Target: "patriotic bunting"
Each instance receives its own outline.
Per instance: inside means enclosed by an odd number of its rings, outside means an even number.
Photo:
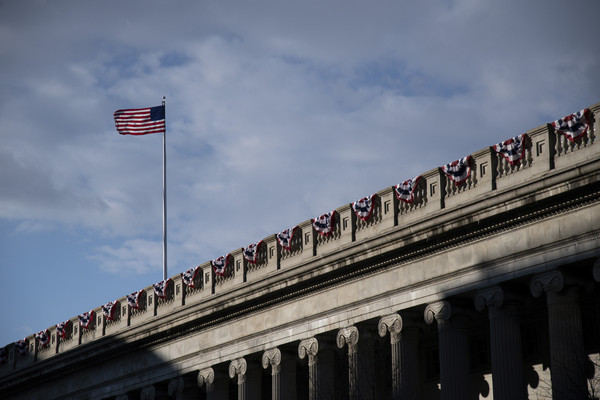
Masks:
[[[6,349],[6,347],[2,347],[1,349],[0,347],[0,363],[6,363],[8,359],[8,353]]]
[[[114,313],[116,309],[117,301],[113,301],[115,302],[109,302],[105,305],[102,306],[102,309],[103,313],[107,320],[113,320],[114,316]]]
[[[194,281],[197,274],[200,269],[200,266],[198,266],[188,270],[183,273],[182,274],[182,278],[186,286],[193,288],[195,288],[195,286]]]
[[[328,213],[312,219],[313,227],[320,235],[324,236],[328,236],[332,234],[334,228],[335,222],[335,210]]]
[[[512,165],[516,164],[523,158],[525,151],[525,143],[527,136],[526,134],[522,134],[515,137],[504,141],[493,146],[494,150],[505,158]]]
[[[144,290],[139,290],[139,291],[131,293],[126,296],[127,297],[127,301],[129,306],[134,309],[139,309],[139,302],[140,296],[143,291]]]
[[[569,141],[574,142],[581,136],[587,132],[591,119],[591,115],[590,110],[587,108],[576,113],[566,116],[551,123],[556,132],[558,132],[566,136]]]
[[[157,296],[162,299],[165,299],[167,294],[166,293],[167,288],[170,281],[170,278],[166,279],[153,285],[154,291],[156,295]]]
[[[70,321],[68,319],[67,321],[57,324],[56,323],[57,336],[59,336],[64,339],[67,337],[67,333],[66,329]]]
[[[243,255],[246,260],[250,263],[256,264],[258,255],[258,250],[263,241],[261,240],[256,243],[251,244],[246,247],[243,248]]]
[[[48,330],[47,329],[43,331],[41,331],[35,334],[35,338],[37,339],[41,346],[45,346],[45,345],[49,344],[50,340],[50,334]]]
[[[25,338],[20,340],[15,343],[15,347],[17,351],[20,355],[25,355],[28,351],[29,343],[27,338]]]
[[[93,309],[92,311],[86,312],[78,316],[80,326],[86,329],[89,329],[92,322],[93,322],[94,313]]]
[[[277,239],[282,248],[286,249],[287,251],[291,250],[291,244],[292,238],[297,228],[297,226],[293,226],[295,227],[289,228],[277,234]]]
[[[219,257],[211,262],[213,267],[216,274],[221,276],[225,275],[225,270],[228,264],[230,256],[230,254],[227,254],[227,255]]]
[[[370,217],[374,208],[376,193],[371,195],[363,198],[359,200],[352,203],[352,208],[357,216],[362,220],[367,221]]]
[[[450,180],[454,181],[456,186],[460,185],[467,180],[470,175],[471,169],[470,165],[471,161],[471,157],[470,155],[458,160],[457,160],[442,167],[443,172],[448,176]]]
[[[413,203],[414,199],[413,195],[416,188],[422,176],[421,175],[405,181],[402,183],[395,186],[396,195],[398,199],[407,203]]]

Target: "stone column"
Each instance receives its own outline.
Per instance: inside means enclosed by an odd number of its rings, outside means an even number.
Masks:
[[[272,400],[279,400],[283,398],[293,400],[296,398],[296,381],[295,383],[296,368],[295,361],[281,352],[278,348],[275,348],[264,351],[262,358],[262,365],[264,369],[271,367],[272,377]]]
[[[198,387],[205,387],[206,397],[207,400],[229,400],[229,383],[226,377],[222,376],[215,376],[215,371],[211,367],[200,370],[199,372],[197,380]]]
[[[434,320],[437,321],[439,341],[440,372],[441,392],[441,400],[463,400],[469,398],[469,353],[467,331],[467,317],[456,310],[453,312],[450,302],[446,301],[440,301],[428,305],[425,310],[425,319],[426,323],[431,324]]]
[[[300,360],[308,356],[309,378],[309,400],[334,399],[335,395],[334,378],[334,355],[331,349],[320,349],[319,342],[315,337],[300,341],[298,349],[298,353]]]
[[[406,327],[403,327],[403,320],[399,314],[395,313],[381,318],[378,324],[378,331],[380,336],[384,338],[388,331],[390,334],[392,366],[392,397],[394,400],[405,399],[419,399],[421,395],[419,367],[418,327],[413,323]]]
[[[199,394],[199,390],[197,385],[196,380],[189,375],[183,375],[169,380],[167,389],[169,398],[177,400],[193,400],[197,399]]]
[[[492,364],[493,391],[494,399],[501,400],[523,400],[527,398],[526,386],[523,381],[523,367],[521,334],[519,318],[519,305],[512,296],[499,286],[495,286],[478,291],[474,300],[476,310],[481,311],[488,307]],[[511,296],[510,302],[505,298]]]
[[[551,359],[550,363],[553,398],[554,400],[584,399],[588,396],[585,370],[586,358],[583,343],[583,338],[579,300],[579,287],[572,285],[565,285],[565,281],[568,277],[561,271],[555,270],[533,277],[530,287],[533,296],[538,297],[546,293],[548,312],[550,353]]]
[[[261,377],[260,370],[253,365],[249,366],[245,358],[239,358],[231,361],[229,368],[229,375],[232,379],[237,376],[238,392],[238,400],[259,400],[261,397]]]
[[[348,347],[349,399],[353,400],[369,400],[373,398],[374,386],[374,367],[372,363],[373,357],[373,343],[363,340],[363,344],[360,353],[358,349],[359,332],[358,328],[354,326],[339,329],[336,339],[338,348],[343,348],[346,343]],[[367,332],[362,332],[364,337]]]
[[[140,400],[157,400],[164,399],[168,398],[168,393],[166,388],[161,385],[149,385],[141,389],[140,394]]]

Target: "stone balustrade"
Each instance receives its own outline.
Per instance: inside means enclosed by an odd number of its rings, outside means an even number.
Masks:
[[[528,136],[524,159],[517,165],[511,165],[490,146],[472,154],[471,175],[462,185],[456,186],[439,167],[424,172],[414,194],[414,202],[409,204],[397,199],[393,186],[382,189],[377,194],[372,218],[366,222],[356,217],[349,204],[341,205],[336,211],[334,232],[328,236],[321,236],[314,230],[311,219],[299,223],[293,237],[290,251],[281,247],[274,234],[263,239],[256,264],[249,263],[243,256],[241,248],[232,250],[224,276],[215,274],[210,261],[200,264],[194,288],[186,287],[180,273],[172,276],[165,299],[158,298],[151,285],[143,289],[138,310],[130,307],[125,296],[118,299],[113,320],[104,317],[101,306],[93,309],[94,317],[88,328],[81,327],[77,316],[70,318],[65,338],[59,337],[55,326],[48,327],[50,342],[42,347],[33,334],[28,337],[28,349],[24,355],[19,354],[14,343],[6,345],[8,361],[0,366],[0,377],[78,347],[91,344],[108,335],[121,335],[125,332],[168,317],[171,324],[184,322],[187,309],[201,315],[220,303],[225,307],[260,298],[271,289],[284,287],[291,280],[310,280],[325,276],[334,269],[344,267],[326,258],[344,249],[359,262],[364,248],[370,246],[372,252],[384,252],[388,234],[396,233],[395,240],[400,242],[410,235],[413,241],[421,239],[418,232],[444,222],[454,220],[460,225],[460,217],[468,212],[483,217],[490,206],[509,208],[524,204],[524,195],[545,185],[554,178],[558,181],[566,181],[577,166],[587,160],[599,158],[600,150],[595,141],[597,132],[592,128],[578,143],[571,143],[555,132],[550,124],[546,124],[526,132]],[[590,107],[596,121],[600,120],[600,103]],[[441,160],[440,165],[464,155],[448,155],[448,159]],[[400,172],[397,183],[409,178]],[[507,138],[497,138],[503,141],[516,133],[507,133]],[[311,269],[301,268],[311,264],[316,266]],[[423,273],[435,274],[436,270]],[[365,194],[357,194],[357,199]]]

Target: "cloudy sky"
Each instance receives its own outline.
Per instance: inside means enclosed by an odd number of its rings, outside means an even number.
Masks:
[[[2,274],[0,347],[161,280],[162,276],[162,135],[120,136],[114,128],[113,112],[117,109],[156,106],[167,96],[168,256],[169,276],[176,274],[340,206],[600,101],[600,2],[540,0],[318,1],[55,1],[0,1],[0,270]]]

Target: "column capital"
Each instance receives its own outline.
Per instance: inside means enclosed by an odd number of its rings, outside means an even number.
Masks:
[[[474,299],[475,307],[477,311],[483,311],[487,305],[488,309],[492,307],[499,308],[504,304],[505,300],[505,291],[502,287],[498,286],[493,286],[477,291]]]
[[[595,280],[595,281],[600,282],[600,258],[599,258],[594,262],[593,267],[593,276]]]
[[[213,368],[209,367],[199,371],[197,379],[197,383],[199,387],[201,387],[205,384],[207,388],[210,388],[214,382],[214,377],[215,377]]]
[[[305,339],[301,341],[298,347],[298,355],[300,359],[304,359],[308,354],[309,358],[309,364],[310,362],[311,356],[314,357],[316,356],[319,350],[319,341],[314,337],[310,337],[312,338]]]
[[[247,370],[247,361],[242,357],[232,360],[229,366],[229,376],[233,379],[237,374],[238,378],[238,384],[245,382],[245,377]]]
[[[282,359],[281,351],[277,348],[273,348],[265,351],[262,356],[262,365],[265,370],[270,366],[272,367],[272,375],[276,375],[280,371],[281,363],[281,357]]]
[[[359,332],[357,326],[351,326],[345,327],[340,329],[337,334],[336,339],[337,347],[341,349],[346,343],[348,346],[348,350],[350,354],[355,353],[357,349],[357,346],[359,338]]]
[[[140,393],[140,400],[154,400],[155,398],[156,393],[155,389],[153,385],[150,385],[143,388]]]
[[[170,397],[177,398],[177,394],[179,394],[183,392],[184,388],[184,379],[181,377],[177,377],[170,380],[169,379],[168,386],[168,393]]]
[[[537,275],[533,277],[530,284],[530,288],[531,292],[534,297],[539,297],[544,292],[553,292],[557,293],[563,289],[565,285],[565,276],[561,271],[557,270],[553,270],[548,272]]]
[[[424,319],[427,324],[431,324],[434,320],[438,321],[445,321],[449,320],[452,314],[452,308],[449,302],[444,300],[428,304],[424,312]]]
[[[385,336],[389,330],[390,338],[392,343],[397,343],[399,340],[399,336],[403,326],[403,321],[400,315],[396,313],[379,318],[378,327],[378,332],[381,337],[385,337]]]

